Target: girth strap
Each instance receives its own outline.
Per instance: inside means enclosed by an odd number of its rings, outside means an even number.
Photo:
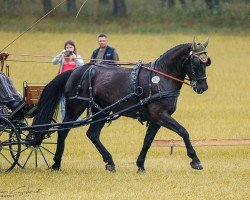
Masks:
[[[139,84],[138,78],[141,68],[142,64],[141,62],[137,62],[133,69],[131,73],[130,85],[132,93],[136,92],[137,89]]]
[[[142,86],[141,88],[139,85],[139,75],[141,68],[141,66],[144,64],[140,61],[136,63],[131,73],[131,77],[130,82],[131,92],[135,94],[136,94],[133,99],[134,99],[135,103],[138,103],[139,101],[139,97],[143,92]],[[140,108],[138,107],[136,112],[136,116],[138,120],[142,125],[143,123],[143,117],[140,111]]]

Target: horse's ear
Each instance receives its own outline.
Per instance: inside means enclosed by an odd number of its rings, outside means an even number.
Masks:
[[[209,40],[209,38],[207,38],[205,42],[203,44],[204,47],[206,48],[208,44]]]
[[[192,48],[193,51],[197,49],[197,45],[195,40],[195,36],[193,39]]]

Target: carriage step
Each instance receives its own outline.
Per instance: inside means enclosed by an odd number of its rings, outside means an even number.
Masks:
[[[12,119],[19,118],[19,117],[23,118],[24,114],[30,109],[28,105],[27,106],[26,102],[24,102],[16,108],[10,115],[9,118]]]

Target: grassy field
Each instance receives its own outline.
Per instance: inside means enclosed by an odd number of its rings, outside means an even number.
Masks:
[[[0,199],[117,199],[249,199],[250,193],[250,171],[249,167],[250,161],[250,152],[249,147],[197,147],[196,151],[204,166],[204,171],[193,171],[189,165],[189,159],[184,148],[175,148],[173,156],[169,156],[169,148],[151,148],[145,163],[146,173],[137,174],[136,160],[141,148],[146,128],[134,120],[123,118],[113,122],[110,127],[104,128],[101,139],[113,155],[117,171],[116,173],[109,173],[104,170],[104,164],[98,152],[87,138],[85,134],[87,127],[80,128],[72,130],[68,138],[62,164],[62,170],[58,172],[50,172],[43,166],[37,169],[32,165],[23,170],[16,168],[10,173],[0,175]],[[212,60],[212,64],[207,71],[209,90],[201,95],[197,95],[189,88],[184,86],[178,101],[177,111],[173,116],[189,131],[191,139],[220,138],[250,138],[250,132],[250,99],[249,84],[250,80],[249,71],[250,62],[248,58],[250,51],[249,46],[250,36],[226,36],[218,35],[210,35],[210,41],[207,51]],[[50,61],[49,56],[42,59],[27,57],[19,57],[17,54],[25,54],[54,56],[62,49],[64,41],[70,38],[76,41],[79,54],[88,59],[96,45],[96,34],[73,33],[61,34],[42,33],[36,32],[25,35],[7,49],[9,53],[15,54],[8,58],[10,59],[41,61]],[[110,45],[116,47],[122,61],[133,61],[142,60],[146,62],[153,61],[167,50],[176,45],[192,41],[193,35],[174,34],[168,35],[111,34],[110,39]],[[58,68],[49,64],[12,62],[7,62],[11,67],[11,76],[17,88],[22,92],[22,82],[25,80],[29,82],[48,82],[56,75]],[[175,133],[162,128],[157,135],[157,139],[180,139]],[[1,40],[1,49],[19,34],[16,33],[0,32]],[[204,41],[207,35],[197,35],[198,41]]]

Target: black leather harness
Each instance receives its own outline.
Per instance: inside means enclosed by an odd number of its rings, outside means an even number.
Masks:
[[[77,87],[76,91],[76,95],[72,97],[69,97],[69,99],[78,99],[89,102],[89,106],[88,117],[92,118],[92,117],[102,113],[104,114],[110,111],[114,107],[132,98],[134,99],[134,104],[131,106],[106,117],[107,121],[109,122],[119,117],[121,112],[123,113],[131,109],[135,108],[137,109],[136,113],[136,117],[141,124],[146,120],[143,116],[140,106],[142,106],[157,100],[164,98],[174,97],[178,97],[180,93],[180,90],[174,91],[164,91],[162,92],[157,82],[158,93],[152,95],[152,87],[151,80],[154,74],[155,73],[151,71],[149,74],[149,92],[148,97],[142,99],[138,98],[144,93],[143,88],[139,86],[139,76],[143,63],[141,62],[137,62],[132,71],[130,77],[130,81],[131,93],[127,95],[113,104],[102,109],[95,101],[93,97],[93,91],[91,79],[92,79],[92,71],[95,66],[102,67],[106,65],[104,65],[95,63],[88,68],[82,75]],[[79,93],[85,78],[88,78],[89,84],[89,97],[83,97],[79,96]],[[92,105],[100,111],[91,117],[91,111]],[[151,68],[153,65],[151,63]]]

